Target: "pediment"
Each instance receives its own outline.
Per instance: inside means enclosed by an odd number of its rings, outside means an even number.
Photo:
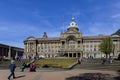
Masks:
[[[119,35],[113,35],[110,37],[120,37]]]
[[[28,40],[35,40],[35,37],[31,36],[26,39]]]

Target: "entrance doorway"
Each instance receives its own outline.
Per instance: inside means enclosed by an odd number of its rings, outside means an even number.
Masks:
[[[81,57],[81,55],[82,54],[78,53],[78,57]]]

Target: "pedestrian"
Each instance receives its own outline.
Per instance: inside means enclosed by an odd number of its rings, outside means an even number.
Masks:
[[[32,71],[35,72],[36,72],[36,64],[34,62],[32,66]]]
[[[82,57],[78,58],[78,64],[81,64],[82,58],[80,58]]]
[[[8,80],[10,80],[10,79],[12,75],[15,80],[15,72],[14,74],[16,66],[15,63],[14,59],[13,61],[12,59],[10,65],[9,63],[10,75],[8,76]]]
[[[30,66],[30,72],[36,72],[36,64],[34,63],[33,62]]]
[[[16,59],[18,62],[20,59],[20,57],[18,55]]]
[[[29,71],[32,72],[32,64],[30,64]]]
[[[93,57],[94,56],[90,55],[90,63],[93,63]]]
[[[104,56],[103,58],[103,60],[102,64],[105,64],[106,60]]]
[[[109,62],[111,64],[112,64],[112,60],[113,61],[111,56],[110,55]]]
[[[26,67],[26,63],[23,63],[21,67],[20,66],[21,72],[23,72]]]

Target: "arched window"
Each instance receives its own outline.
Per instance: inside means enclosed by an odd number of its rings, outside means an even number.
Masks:
[[[74,49],[75,48],[76,38],[73,36],[68,36],[67,39],[67,41],[69,49]]]

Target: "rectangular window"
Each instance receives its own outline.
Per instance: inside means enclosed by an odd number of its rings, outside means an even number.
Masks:
[[[96,51],[96,48],[94,48],[94,51]]]
[[[90,48],[92,48],[92,45],[90,45]]]

